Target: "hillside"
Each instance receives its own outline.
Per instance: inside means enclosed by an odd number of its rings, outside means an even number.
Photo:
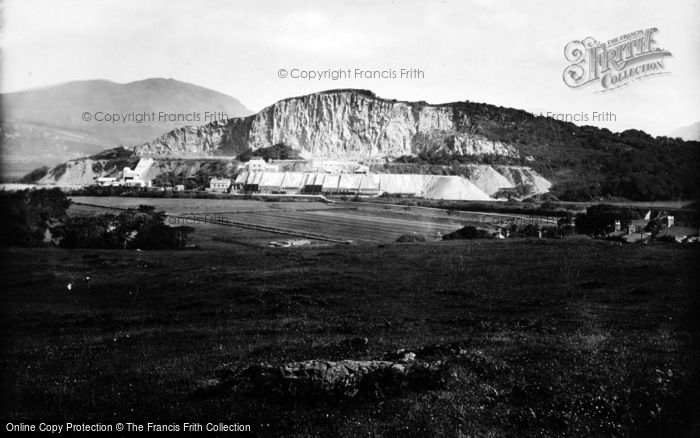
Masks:
[[[256,149],[280,143],[290,146],[308,157],[399,160],[405,163],[450,165],[454,163],[474,163],[530,166],[555,183],[553,194],[567,200],[585,200],[607,196],[637,200],[698,199],[700,184],[700,147],[697,143],[662,137],[654,138],[641,131],[633,130],[617,133],[590,126],[579,126],[519,110],[468,101],[434,105],[423,102],[406,102],[379,98],[370,91],[343,89],[323,92],[281,100],[252,116],[200,126],[180,128],[135,148],[136,154],[142,156],[235,155],[249,148]]]
[[[423,173],[421,169],[432,166],[440,166],[439,172],[469,176],[468,165],[521,166],[554,183],[551,192],[562,200],[580,201],[609,197],[645,200],[700,199],[700,143],[664,137],[654,138],[641,131],[631,130],[618,133],[590,126],[579,126],[519,110],[468,101],[433,105],[422,102],[408,102],[379,98],[370,91],[342,89],[284,99],[250,116],[179,128],[133,148],[134,155],[162,158],[199,158],[245,154],[274,145],[286,145],[307,158],[334,158],[364,160],[375,164],[398,163],[403,164],[402,173]]]
[[[2,114],[0,118],[3,147],[3,175],[5,179],[20,176],[37,167],[46,165],[51,166],[70,159],[95,153],[108,148],[120,145],[130,146],[151,140],[168,131],[189,123],[155,116],[152,120],[120,122],[96,121],[94,114],[98,112],[121,114],[165,113],[170,114],[198,114],[222,112],[231,117],[245,116],[252,113],[236,99],[209,89],[171,79],[154,78],[123,84],[102,80],[77,81],[58,85],[1,95]],[[90,121],[83,120],[82,115],[85,111],[93,115]]]
[[[520,158],[520,153],[510,145],[491,139],[471,129],[470,114],[455,111],[450,105],[435,106],[423,103],[401,102],[382,99],[365,90],[333,90],[282,100],[249,117],[177,129],[134,149],[138,156],[236,155],[248,148],[256,149],[282,143],[300,151],[303,156],[319,158],[370,159],[384,159],[419,153],[440,151],[470,156],[493,155]]]

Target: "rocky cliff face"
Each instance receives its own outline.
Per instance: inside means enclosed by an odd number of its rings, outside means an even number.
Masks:
[[[479,133],[468,111],[458,105],[430,105],[423,103],[402,102],[382,99],[367,91],[355,90],[336,90],[282,100],[252,116],[232,119],[197,127],[187,127],[171,131],[157,139],[133,148],[138,156],[168,156],[172,157],[233,156],[248,148],[257,149],[283,143],[299,150],[303,156],[318,158],[383,159],[426,152],[442,151],[464,155],[494,155],[519,158],[521,154],[512,146],[498,141],[494,141]]]

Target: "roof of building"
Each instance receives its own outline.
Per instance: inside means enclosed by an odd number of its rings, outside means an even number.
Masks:
[[[260,186],[269,187],[279,187],[282,185],[285,175],[284,173],[272,172],[263,172],[259,184]]]
[[[245,184],[249,174],[248,172],[240,172],[237,176],[234,182],[237,184]]]
[[[323,190],[329,191],[338,189],[338,187],[340,179],[340,175],[338,174],[329,174],[324,177],[322,185]]]
[[[322,186],[322,190],[329,192],[344,191],[368,193],[381,192],[400,194],[408,194],[437,199],[476,200],[489,200],[489,196],[468,180],[458,176],[446,176],[411,174],[355,174],[351,173],[337,174],[319,174],[307,172],[273,172],[258,171],[254,172],[241,172],[235,180],[236,184],[258,185],[268,188],[287,190],[292,189],[300,189],[304,186]]]
[[[137,172],[141,173],[148,170],[151,166],[155,164],[155,163],[153,158],[144,158],[140,159],[137,165],[134,169],[135,172]]]
[[[363,175],[355,174],[341,174],[340,176],[339,189],[352,190],[357,190],[361,183]]]
[[[312,186],[321,186],[323,185],[326,174],[320,173],[309,173],[305,175],[305,180],[303,184],[305,185]]]
[[[247,184],[259,184],[261,180],[263,173],[264,172],[251,172],[249,175],[248,179],[246,181]]]
[[[378,191],[380,188],[380,175],[370,174],[366,175],[362,175],[360,186],[360,190],[374,190]]]
[[[302,184],[304,180],[304,173],[300,172],[287,172],[286,171],[282,187],[288,189],[292,189],[301,188]]]

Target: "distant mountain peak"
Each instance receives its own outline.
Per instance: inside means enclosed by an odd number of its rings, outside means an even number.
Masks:
[[[688,141],[700,141],[700,122],[696,122],[690,125],[675,129],[670,135],[673,138],[681,138]]]
[[[148,141],[176,128],[194,123],[175,118],[136,121],[135,117],[125,123],[96,120],[96,113],[109,114],[188,114],[221,113],[233,117],[249,116],[252,112],[236,99],[217,91],[171,78],[148,78],[126,83],[119,83],[104,79],[78,80],[29,90],[7,93],[0,96],[3,147],[2,158],[4,163],[18,163],[17,168],[9,171],[4,164],[3,176],[23,174],[39,166],[56,164],[67,159],[96,153],[108,147],[123,145],[130,147]],[[84,113],[88,114],[87,119],[82,118]]]

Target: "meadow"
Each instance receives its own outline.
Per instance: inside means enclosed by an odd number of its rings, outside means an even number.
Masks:
[[[346,202],[323,203],[315,201],[303,202],[271,202],[236,199],[156,198],[148,199],[123,197],[72,197],[73,202],[68,213],[72,215],[92,215],[113,212],[143,204],[152,205],[170,215],[167,223],[173,225],[189,225],[195,228],[191,242],[202,248],[220,247],[224,243],[264,246],[272,240],[299,237],[308,238],[319,237],[317,243],[329,241],[339,243],[350,241],[354,243],[367,244],[391,243],[404,234],[419,234],[431,240],[456,230],[469,223],[474,223],[486,228],[511,218],[521,224],[530,221],[541,224],[556,224],[556,219],[514,213],[508,214],[489,212],[452,211],[443,209],[374,203]]]
[[[622,246],[583,238],[455,241],[408,244],[387,243],[303,248],[269,248],[232,245],[200,250],[160,251],[124,251],[3,248],[2,365],[3,418],[7,421],[142,422],[177,423],[199,421],[249,424],[257,436],[697,436],[699,431],[698,344],[697,246],[660,244]],[[259,363],[276,365],[313,359],[372,359],[394,350],[430,347],[438,344],[460,345],[468,354],[437,384],[359,398],[272,397],[237,385],[207,391],[211,382],[222,381]],[[367,338],[365,349],[336,348],[355,338]]]

